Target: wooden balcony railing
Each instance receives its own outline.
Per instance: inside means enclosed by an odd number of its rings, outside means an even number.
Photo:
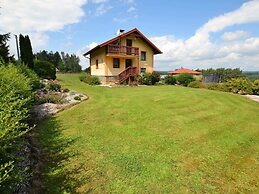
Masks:
[[[137,71],[137,67],[129,67],[123,71],[118,75],[119,77],[119,84],[120,84],[127,79],[131,77],[136,76],[138,72]]]
[[[107,48],[107,53],[110,54],[128,55],[138,56],[139,54],[139,48],[135,47],[124,46],[118,45],[109,44]]]

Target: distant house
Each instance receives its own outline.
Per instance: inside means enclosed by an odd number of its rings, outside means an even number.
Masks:
[[[183,74],[187,74],[198,75],[202,75],[202,73],[200,72],[185,68],[179,68],[181,69],[177,69],[174,71],[169,71],[168,74],[174,75]]]
[[[141,72],[148,72],[152,73],[154,66],[154,55],[162,53],[156,46],[137,29],[136,28],[125,33],[123,30],[119,31],[116,37],[101,44],[92,49],[84,54],[83,56],[90,55],[90,67],[91,75],[97,76],[101,79],[102,83],[116,82],[120,84],[126,80],[130,80]]]

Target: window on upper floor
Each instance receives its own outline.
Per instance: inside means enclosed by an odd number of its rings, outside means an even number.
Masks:
[[[120,59],[118,58],[113,58],[113,68],[120,68]]]
[[[141,61],[146,61],[146,52],[145,51],[141,51]]]

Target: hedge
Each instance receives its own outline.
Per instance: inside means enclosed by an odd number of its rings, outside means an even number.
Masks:
[[[32,90],[32,85],[31,79],[22,73],[21,74],[21,69],[11,64],[5,66],[0,62],[0,193],[11,193],[11,191],[15,186],[15,182],[21,178],[20,174],[21,170],[16,167],[15,164],[20,159],[14,156],[19,148],[19,141],[20,137],[24,135],[30,128],[25,122],[28,115],[33,97]]]

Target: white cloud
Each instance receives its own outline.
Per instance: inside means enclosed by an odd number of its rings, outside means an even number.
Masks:
[[[194,35],[186,40],[178,39],[171,35],[150,38],[163,52],[163,54],[156,57],[157,64],[158,64],[157,68],[163,66],[170,65],[175,67],[184,66],[184,65],[191,68],[205,68],[217,64],[220,66],[225,66],[247,68],[259,68],[259,60],[255,60],[259,58],[259,38],[255,37],[248,38],[248,32],[241,31],[224,33],[226,34],[221,37],[230,40],[240,40],[236,42],[227,41],[219,44],[210,40],[211,33],[219,32],[228,27],[236,25],[255,22],[259,22],[259,0],[253,0],[245,3],[238,9],[212,19],[198,29]]]
[[[95,42],[93,42],[91,43],[90,44],[83,47],[76,52],[76,54],[80,59],[80,64],[83,68],[84,69],[89,66],[89,60],[90,59],[86,58],[90,56],[84,57],[83,54],[84,54],[91,49],[97,46],[99,44]]]
[[[225,41],[233,41],[243,39],[249,37],[249,32],[245,31],[241,31],[240,29],[240,31],[230,32],[226,32],[220,37]]]
[[[128,12],[132,12],[136,10],[137,9],[133,6],[129,7],[130,8],[126,11]]]
[[[100,16],[104,14],[109,11],[109,10],[113,8],[114,7],[105,4],[101,4],[97,7],[96,12],[96,16]]]
[[[76,23],[80,22],[80,19],[84,16],[84,12],[82,7],[88,0],[63,0],[62,3],[58,0],[46,0],[42,1],[34,0],[17,0],[13,1],[9,0],[2,0],[1,5],[1,13],[0,32],[5,33],[10,32],[14,34],[29,34],[32,42],[34,51],[42,48],[47,45],[49,39],[45,32],[59,31],[63,29],[67,25]]]

